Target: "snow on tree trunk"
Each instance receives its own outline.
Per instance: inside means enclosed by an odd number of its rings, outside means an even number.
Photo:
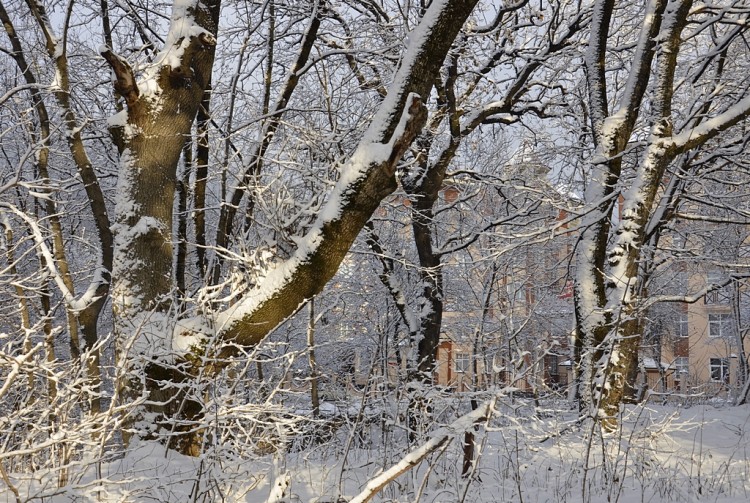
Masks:
[[[386,98],[350,160],[342,168],[341,177],[308,233],[297,240],[297,249],[291,258],[267,275],[255,289],[212,321],[218,330],[211,332],[204,318],[186,319],[173,328],[172,226],[178,160],[211,74],[219,3],[181,0],[174,4],[171,27],[164,49],[150,72],[138,82],[131,68],[108,48],[101,50],[116,75],[115,88],[127,103],[127,109],[111,119],[111,126],[120,129],[120,169],[115,216],[115,253],[112,295],[119,348],[119,365],[124,376],[119,385],[120,399],[146,403],[133,417],[130,425],[145,428],[140,434],[147,434],[163,420],[185,419],[177,429],[191,432],[181,436],[178,447],[187,454],[198,454],[200,430],[192,421],[201,418],[201,401],[190,397],[189,381],[219,371],[240,347],[252,347],[320,290],[334,274],[357,235],[383,199],[396,188],[395,166],[421,129],[426,119],[424,106],[443,60],[456,36],[477,1],[434,1],[410,36],[406,52]],[[203,356],[217,357],[204,364]],[[220,346],[218,354],[205,354]]]
[[[643,22],[630,69],[616,112],[609,114],[605,76],[606,35],[616,4],[608,0],[597,3],[587,58],[588,82],[596,149],[586,196],[590,209],[583,218],[583,234],[577,250],[576,295],[577,334],[581,348],[579,365],[584,366],[583,378],[590,378],[590,413],[607,429],[615,428],[620,405],[627,390],[627,380],[638,364],[638,352],[643,330],[643,262],[649,255],[643,251],[647,241],[646,226],[654,226],[653,218],[665,218],[655,200],[667,176],[680,176],[676,173],[668,174],[668,167],[677,156],[697,147],[746,118],[750,110],[750,98],[744,97],[711,118],[701,117],[675,135],[671,110],[675,88],[675,72],[684,29],[692,4],[691,0],[655,0],[646,4],[643,13]],[[621,175],[622,159],[625,154],[641,109],[641,103],[646,92],[650,92],[650,134],[645,143],[645,151],[633,168],[635,173],[626,182]],[[611,234],[615,199],[619,194],[621,198],[620,216]],[[658,53],[656,64],[651,62]]]
[[[118,386],[121,400],[145,399],[145,410],[169,416],[181,405],[177,403],[178,390],[169,386],[178,370],[165,366],[171,352],[171,314],[174,285],[172,271],[172,240],[173,210],[178,162],[212,71],[219,1],[180,0],[174,3],[170,29],[164,49],[158,56],[153,68],[139,81],[124,61],[105,47],[100,51],[115,72],[115,89],[126,99],[127,109],[110,119],[110,127],[120,129],[120,160],[114,223],[113,305],[118,346],[118,362],[122,375]],[[146,416],[139,408],[133,417],[136,421]]]

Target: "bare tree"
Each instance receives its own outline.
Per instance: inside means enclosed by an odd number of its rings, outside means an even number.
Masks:
[[[64,269],[63,247],[57,245],[46,261],[66,299],[71,313],[90,313],[94,321],[107,297],[111,269],[115,332],[118,340],[118,365],[126,370],[116,393],[126,402],[141,403],[129,424],[133,426],[149,412],[157,412],[167,424],[176,418],[197,419],[202,415],[200,401],[183,386],[189,381],[204,379],[220,370],[239,349],[254,346],[323,287],[336,271],[348,249],[381,200],[396,188],[395,165],[424,125],[426,103],[443,60],[476,2],[446,2],[427,9],[412,33],[390,87],[369,126],[339,168],[340,176],[309,226],[300,232],[287,260],[224,310],[174,323],[181,309],[175,302],[177,289],[186,290],[183,267],[175,280],[173,251],[174,201],[178,194],[178,166],[197,115],[201,129],[211,120],[206,92],[210,89],[216,52],[220,5],[219,1],[175,3],[161,52],[152,53],[160,38],[154,28],[139,21],[136,13],[128,13],[149,64],[145,70],[133,65],[134,58],[115,53],[107,5],[103,4],[105,43],[100,53],[113,71],[115,96],[125,106],[108,122],[120,157],[111,237],[106,209],[71,99],[68,59],[70,9],[61,34],[55,32],[42,4],[31,0],[26,5],[46,43],[47,53],[58,74],[58,104],[64,113],[71,152],[87,191],[101,240],[101,270],[83,298],[77,299]],[[315,2],[306,7],[307,29],[295,64],[291,65],[275,106],[270,106],[271,87],[267,85],[261,141],[253,152],[245,153],[254,160],[245,166],[241,181],[221,210],[216,245],[226,249],[238,206],[252,177],[259,174],[265,154],[300,77],[309,70],[309,59],[321,20],[338,17],[323,3]],[[42,102],[17,38],[3,15],[5,28],[15,46],[14,54],[40,115],[42,151],[49,135]],[[183,452],[194,453],[200,448],[195,430],[189,423],[176,429],[193,432],[181,445]],[[196,206],[200,214],[204,205],[201,184],[205,174],[199,170]],[[199,245],[205,250],[205,231],[200,220],[195,230]],[[218,283],[222,259],[217,255],[212,282]],[[268,45],[273,46],[278,28],[270,24]],[[35,244],[43,250],[47,249],[40,231]],[[205,154],[198,153],[198,168],[206,165]],[[268,76],[272,75],[273,56],[268,54]],[[204,272],[206,258],[198,257]],[[135,431],[125,428],[126,439]],[[228,138],[228,149],[237,149]]]
[[[585,194],[587,209],[582,218],[584,231],[578,244],[576,292],[577,346],[583,368],[584,400],[591,405],[591,414],[608,429],[616,425],[619,406],[628,389],[627,379],[636,363],[643,326],[641,311],[649,243],[660,224],[670,217],[669,209],[681,176],[679,158],[699,156],[701,147],[722,134],[731,141],[734,126],[750,115],[750,100],[746,96],[746,83],[724,70],[728,53],[738,62],[746,56],[741,44],[744,20],[748,14],[746,4],[738,1],[735,12],[714,16],[714,10],[698,8],[690,1],[656,1],[640,6],[606,0],[595,3],[586,64],[590,115],[595,147]],[[619,13],[638,16],[643,20],[629,55],[622,88],[611,88],[612,73],[607,70],[612,38]]]

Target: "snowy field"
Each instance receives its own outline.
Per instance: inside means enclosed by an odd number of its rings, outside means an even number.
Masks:
[[[622,428],[616,433],[603,435],[589,424],[576,424],[574,414],[564,402],[547,402],[535,408],[528,400],[499,401],[492,419],[475,433],[480,456],[471,477],[461,477],[463,433],[449,432],[450,441],[436,449],[419,464],[382,488],[370,501],[363,494],[355,501],[411,502],[623,502],[750,502],[750,406],[734,407],[720,402],[684,407],[675,404],[630,406],[623,415]],[[7,474],[17,496],[5,483],[0,492],[0,502],[41,501],[52,503],[75,502],[311,502],[353,501],[372,478],[393,466],[407,468],[405,440],[394,425],[376,419],[356,428],[341,424],[333,437],[312,445],[288,442],[284,453],[239,456],[229,444],[211,449],[202,458],[189,458],[164,449],[159,443],[142,443],[106,462],[79,460],[71,466],[69,483],[57,489],[57,473]],[[329,418],[335,409],[328,403]]]

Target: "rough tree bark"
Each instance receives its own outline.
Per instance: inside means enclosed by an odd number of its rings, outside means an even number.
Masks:
[[[628,392],[627,378],[638,363],[638,353],[643,327],[643,299],[638,297],[643,290],[645,247],[654,218],[664,218],[658,210],[660,202],[657,197],[666,178],[680,175],[668,172],[669,165],[680,155],[697,148],[750,115],[750,98],[746,96],[708,119],[704,114],[698,122],[689,121],[679,133],[674,132],[672,108],[675,90],[675,75],[682,37],[693,2],[689,0],[656,0],[647,4],[640,36],[635,49],[630,73],[617,111],[608,116],[604,61],[608,28],[614,12],[614,1],[602,0],[596,5],[587,65],[593,131],[596,139],[596,152],[592,162],[592,179],[586,191],[586,201],[592,208],[583,221],[584,230],[577,252],[576,302],[577,332],[585,348],[580,357],[589,363],[583,377],[590,379],[587,396],[591,415],[607,430],[616,428],[620,404]],[[621,215],[615,227],[611,229],[611,216],[617,184],[621,182],[622,159],[641,110],[641,102],[650,82],[650,135],[645,142],[645,150],[634,168],[635,174],[622,191]]]
[[[214,1],[183,3],[174,9],[167,43],[154,72],[137,82],[133,70],[110,49],[102,52],[116,75],[115,87],[128,106],[113,123],[122,129],[120,172],[115,220],[115,254],[113,300],[121,366],[126,371],[119,387],[120,399],[143,402],[130,422],[131,432],[148,435],[156,415],[184,434],[174,445],[187,454],[198,454],[201,436],[194,428],[202,413],[199,399],[188,396],[186,381],[219,371],[240,347],[250,347],[261,341],[269,332],[322,289],[336,271],[352,243],[381,201],[396,188],[395,166],[425,123],[424,107],[442,62],[457,34],[477,0],[434,2],[416,29],[387,96],[351,159],[342,168],[342,176],[310,232],[300,239],[300,247],[287,262],[278,267],[245,298],[212,320],[197,319],[185,320],[172,331],[172,207],[178,159],[208,82],[213,61],[219,1]]]
[[[179,367],[164,366],[158,362],[170,352],[170,313],[175,286],[172,274],[172,244],[173,202],[177,185],[177,165],[211,75],[213,63],[220,4],[218,0],[182,3],[173,9],[172,22],[166,45],[153,71],[138,83],[131,67],[108,47],[102,53],[115,74],[115,88],[128,106],[110,122],[118,129],[120,161],[114,229],[113,304],[119,363],[123,374],[118,384],[118,394],[122,400],[135,401],[144,396],[149,402],[147,410],[171,417],[179,407],[169,382],[179,379]],[[143,417],[135,415],[127,425],[131,427]],[[124,438],[129,439],[131,432],[125,431]]]

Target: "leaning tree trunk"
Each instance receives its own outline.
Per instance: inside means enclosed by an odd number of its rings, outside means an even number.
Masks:
[[[172,52],[169,60],[161,59],[150,79],[137,85],[131,67],[108,49],[103,54],[116,74],[115,88],[127,102],[127,109],[121,116],[121,160],[115,228],[115,256],[113,301],[122,375],[118,389],[123,400],[140,401],[130,425],[153,425],[160,415],[179,435],[176,447],[189,454],[199,453],[200,429],[195,427],[202,416],[201,401],[186,395],[191,387],[185,380],[215,374],[242,348],[256,345],[275,327],[296,312],[301,303],[320,292],[335,273],[358,234],[384,198],[396,190],[395,166],[426,122],[424,105],[441,65],[456,36],[477,0],[454,0],[430,6],[420,25],[419,32],[410,42],[390,90],[351,158],[341,169],[346,175],[338,182],[324,208],[292,257],[274,271],[249,295],[216,316],[217,333],[195,332],[208,321],[199,316],[181,322],[177,330],[170,328],[170,308],[172,292],[171,250],[172,208],[178,160],[211,72],[219,7],[218,0],[176,8],[166,50]],[[126,442],[135,430],[125,432]],[[136,422],[141,416],[149,421]]]

